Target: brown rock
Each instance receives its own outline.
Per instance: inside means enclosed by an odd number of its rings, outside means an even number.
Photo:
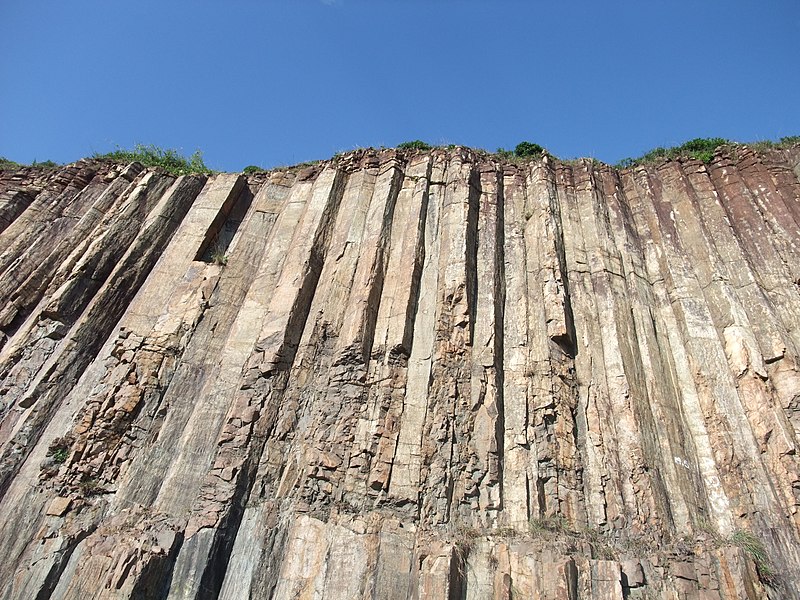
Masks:
[[[54,516],[61,517],[68,511],[72,503],[72,499],[67,497],[55,497],[50,503],[47,509],[46,514],[49,516]]]
[[[618,170],[588,161],[508,162],[460,147],[426,152],[354,151],[329,162],[262,175],[171,176],[141,167],[83,161],[46,174],[0,175],[0,540],[0,596],[11,598],[143,597],[496,598],[800,598],[800,514],[798,446],[800,427],[800,149],[721,151],[709,165],[687,159]]]

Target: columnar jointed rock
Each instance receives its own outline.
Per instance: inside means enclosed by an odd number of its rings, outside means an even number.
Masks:
[[[719,153],[710,165],[687,159],[619,171],[587,161],[507,162],[462,148],[428,152],[358,151],[326,163],[252,176],[227,175],[175,177],[140,166],[84,161],[50,172],[27,169],[0,177],[0,598],[699,598],[800,598],[800,370],[800,148],[757,153],[742,147]]]

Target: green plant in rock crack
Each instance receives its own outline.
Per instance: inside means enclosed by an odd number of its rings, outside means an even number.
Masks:
[[[69,451],[64,448],[59,448],[52,453],[53,460],[57,463],[64,463],[69,455]]]
[[[226,251],[227,249],[223,243],[218,239],[220,238],[215,238],[212,247],[210,255],[211,262],[218,265],[223,266],[227,265],[228,258]]]
[[[730,543],[744,550],[753,561],[760,577],[767,581],[775,577],[776,574],[772,566],[764,546],[760,539],[751,532],[741,529],[734,532],[729,539]]]
[[[568,523],[564,517],[559,515],[553,515],[540,518],[532,518],[529,523],[530,533],[533,535],[539,535],[547,533],[551,533],[555,534],[562,533],[569,533]]]
[[[48,447],[47,456],[51,457],[52,461],[57,464],[65,463],[70,453],[70,448],[73,442],[73,440],[68,436],[64,437],[58,437],[53,440]]]
[[[211,256],[212,262],[218,265],[223,266],[227,265],[228,258],[224,251],[219,251],[221,252],[214,251]]]
[[[85,478],[79,482],[78,487],[81,493],[85,496],[95,496],[100,494],[105,491],[102,485],[97,479],[93,478]]]

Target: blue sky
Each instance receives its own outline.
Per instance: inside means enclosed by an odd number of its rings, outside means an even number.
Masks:
[[[436,144],[458,143],[493,150],[529,139],[561,157],[593,156],[607,163],[696,137],[720,136],[740,140],[772,139],[800,132],[800,0],[570,0],[542,2],[535,0],[219,0],[111,2],[107,0],[2,0],[0,7],[0,155],[21,162],[52,160],[63,162],[141,142],[190,153],[200,148],[209,167],[234,171],[250,164],[269,167],[328,157],[337,152],[365,146],[390,146],[417,138]]]

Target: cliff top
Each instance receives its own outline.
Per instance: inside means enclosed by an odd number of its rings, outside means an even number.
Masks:
[[[771,150],[797,149],[800,145],[800,136],[785,136],[776,141],[738,142],[721,138],[697,138],[674,147],[657,147],[636,158],[625,158],[612,166],[593,157],[559,158],[540,145],[525,141],[521,142],[512,150],[498,148],[494,153],[484,149],[454,144],[445,145],[432,145],[420,140],[401,143],[395,148],[375,147],[360,148],[335,154],[330,161],[339,163],[343,162],[359,165],[376,157],[386,158],[406,158],[423,153],[461,153],[472,157],[514,163],[524,163],[544,159],[563,164],[576,164],[588,161],[594,164],[622,169],[645,165],[656,165],[673,160],[697,160],[709,165],[717,156],[727,156],[736,161],[741,152],[749,150],[761,153]],[[216,172],[205,164],[200,150],[187,157],[174,149],[162,149],[154,145],[137,145],[131,150],[120,148],[108,153],[94,155],[77,161],[102,161],[123,164],[138,162],[147,167],[156,167],[174,175],[183,175],[195,173],[211,174]],[[296,164],[266,168],[254,165],[245,166],[241,172],[250,175],[277,171],[300,169],[323,164],[329,161],[321,159]],[[0,157],[0,171],[16,171],[27,167],[42,170],[53,169],[61,165],[53,161],[48,160],[27,165]]]

